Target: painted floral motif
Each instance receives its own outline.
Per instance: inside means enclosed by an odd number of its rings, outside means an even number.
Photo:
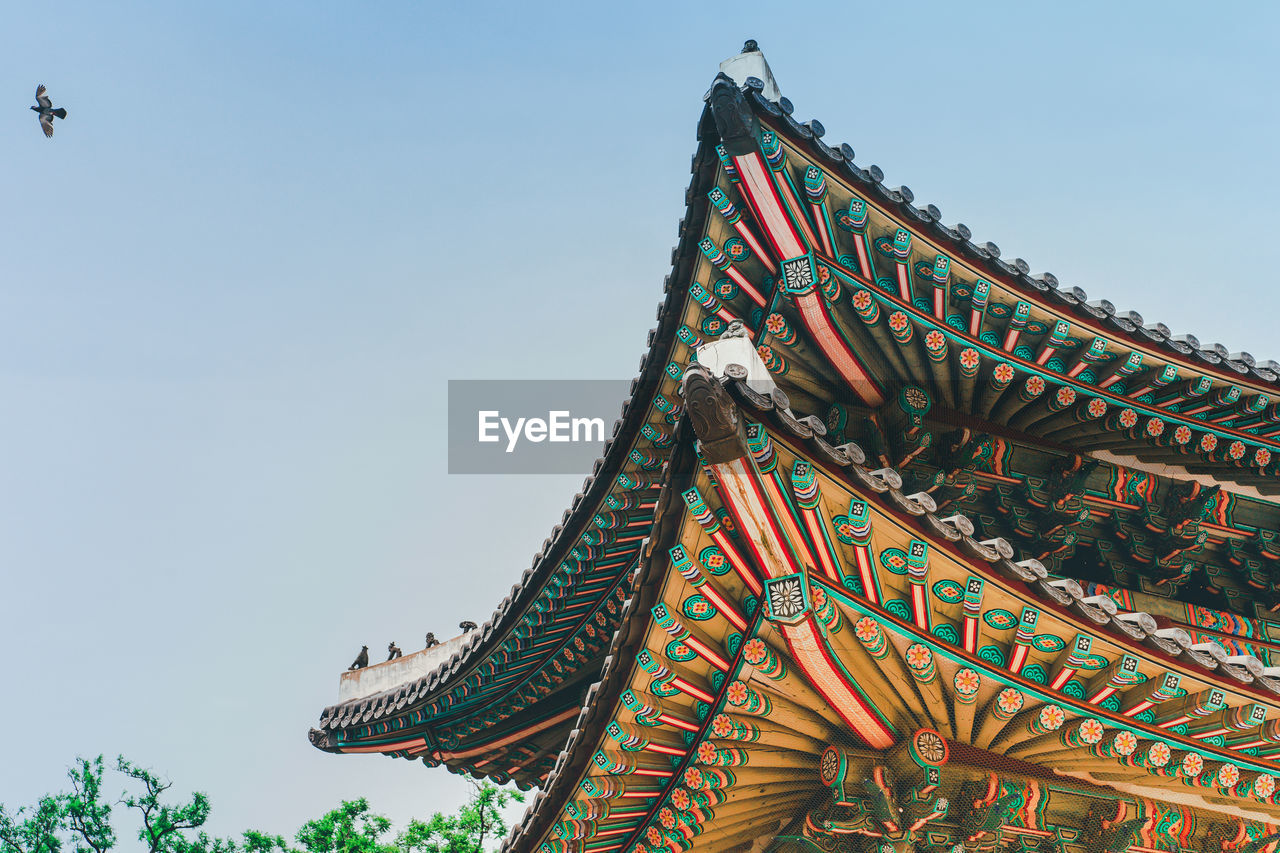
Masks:
[[[700,763],[707,764],[715,764],[717,759],[717,749],[710,741],[704,741],[697,747],[697,759]]]
[[[906,573],[907,562],[905,553],[899,549],[891,548],[882,552],[880,559],[882,565],[892,573],[901,575]]]
[[[953,680],[954,685],[961,702],[972,701],[979,689],[981,680],[977,672],[968,668],[962,668],[956,674]]]
[[[988,625],[997,630],[1006,630],[1015,627],[1018,623],[1018,618],[1008,610],[1000,609],[994,609],[987,612],[983,615],[983,619]]]
[[[768,332],[775,335],[781,335],[787,330],[787,323],[781,314],[775,313],[770,313],[766,319],[765,326]]]
[[[704,778],[702,772],[696,767],[690,767],[686,769],[683,778],[684,783],[689,789],[700,790],[704,788]]]
[[[1188,753],[1183,758],[1181,762],[1181,770],[1182,774],[1188,777],[1198,777],[1202,772],[1204,768],[1204,761],[1203,757],[1196,753]]]
[[[1012,716],[1021,710],[1025,702],[1025,698],[1021,691],[1013,688],[1005,688],[998,693],[996,699],[997,708],[1006,716]]]
[[[811,591],[810,595],[812,604],[815,610],[820,612],[826,608],[827,604],[827,599],[825,591],[820,587],[814,587]]]
[[[1076,393],[1074,389],[1068,386],[1061,386],[1055,394],[1058,405],[1065,407],[1074,403],[1076,397]]]
[[[802,291],[814,285],[814,273],[808,257],[802,257],[783,262],[783,275],[787,288],[793,291]]]
[[[1218,771],[1217,776],[1217,783],[1219,787],[1226,789],[1234,788],[1240,779],[1240,770],[1235,764],[1227,763],[1222,766]]]
[[[1014,368],[1006,362],[1002,362],[993,369],[993,377],[999,384],[1006,385],[1013,380],[1015,373]]]
[[[907,649],[906,656],[906,661],[909,667],[917,671],[924,671],[932,666],[933,656],[931,650],[922,644],[917,643],[912,645]]]
[[[931,330],[925,337],[925,342],[927,349],[934,352],[938,352],[942,350],[946,347],[946,339],[942,332],[935,330]]]
[[[745,644],[743,651],[743,655],[746,662],[752,665],[759,665],[767,658],[768,650],[763,640],[757,638],[753,638]]]
[[[1276,792],[1276,781],[1274,776],[1264,773],[1257,776],[1254,781],[1253,786],[1253,793],[1260,799],[1268,799]]]
[[[824,784],[830,785],[834,781],[839,770],[840,762],[840,757],[838,752],[834,747],[828,746],[824,751],[820,759],[820,774]]]
[[[1145,431],[1148,436],[1154,438],[1161,436],[1163,434],[1165,427],[1164,421],[1155,417],[1150,417],[1146,424]]]
[[[968,370],[974,370],[979,366],[980,360],[980,355],[978,351],[971,346],[962,350],[959,357],[961,366]]]
[[[1199,445],[1200,452],[1211,452],[1216,448],[1218,441],[1217,436],[1211,433],[1205,433],[1201,438]]]
[[[1228,447],[1227,454],[1228,458],[1234,461],[1243,458],[1246,451],[1245,445],[1241,442],[1237,440],[1231,443]]]
[[[852,297],[852,303],[855,309],[860,312],[864,312],[871,307],[873,300],[871,293],[864,289],[855,292]]]
[[[712,725],[712,732],[716,737],[723,738],[727,738],[734,732],[734,725],[732,720],[726,714],[718,714],[713,718]]]
[[[682,610],[685,615],[694,620],[699,621],[703,621],[711,618],[716,612],[711,602],[701,595],[693,595],[682,604]]]
[[[1100,398],[1092,398],[1087,405],[1087,413],[1090,418],[1096,419],[1101,417],[1107,412],[1107,403]]]
[[[833,518],[833,523],[838,539],[846,544],[853,544],[855,537],[855,529],[846,515],[840,515]]]
[[[675,661],[682,662],[691,660],[696,657],[696,653],[689,647],[685,644],[678,641],[671,641],[667,646],[665,650],[666,656]]]
[[[680,811],[684,811],[688,809],[691,803],[691,798],[688,790],[682,787],[677,787],[673,792],[671,796],[671,802],[673,807]]]
[[[1148,766],[1157,768],[1166,766],[1172,758],[1172,749],[1165,743],[1161,741],[1153,744],[1148,748],[1146,758]]]
[[[1112,744],[1113,751],[1118,755],[1123,756],[1130,756],[1136,751],[1138,744],[1138,739],[1132,732],[1126,731],[1120,731],[1114,738]]]
[[[741,706],[746,703],[748,696],[748,689],[744,683],[740,681],[734,681],[729,686],[726,695],[730,704],[736,706]]]
[[[1189,443],[1192,437],[1192,432],[1190,428],[1185,425],[1180,425],[1174,430],[1173,437],[1174,442],[1181,445],[1185,445]]]
[[[877,622],[870,617],[862,617],[855,625],[855,634],[858,639],[865,644],[873,643],[880,636],[881,630]]]
[[[770,610],[773,618],[788,619],[800,615],[806,609],[802,584],[800,577],[788,577],[771,581],[767,587],[767,592]]]
[[[1086,744],[1092,745],[1100,742],[1104,733],[1104,727],[1101,722],[1092,718],[1082,720],[1077,730],[1081,741]]]
[[[1039,651],[1050,652],[1061,651],[1065,646],[1065,641],[1061,638],[1052,634],[1041,634],[1035,636],[1032,640],[1032,646]]]
[[[1044,378],[1038,375],[1032,375],[1027,381],[1025,386],[1027,393],[1033,396],[1039,396],[1045,390],[1046,384]]]
[[[900,333],[909,327],[909,320],[906,314],[901,311],[895,311],[889,316],[888,323],[891,330]]]
[[[1041,727],[1046,731],[1054,731],[1060,728],[1065,722],[1066,715],[1062,708],[1056,705],[1047,705],[1042,707],[1038,715],[1038,721]]]
[[[713,546],[709,546],[701,551],[699,555],[699,560],[708,571],[713,574],[718,575],[724,574],[728,569],[728,565],[727,560],[723,553]]]
[[[921,389],[913,386],[903,390],[902,395],[903,399],[912,410],[919,412],[927,412],[931,405],[931,402],[927,394]]]
[[[954,581],[948,579],[944,579],[934,584],[932,588],[933,594],[946,603],[956,603],[962,600],[964,591],[962,587]]]
[[[1271,451],[1264,448],[1259,448],[1256,452],[1254,458],[1254,464],[1264,467],[1270,464],[1272,457]]]
[[[664,807],[659,810],[658,817],[659,821],[664,828],[669,829],[674,829],[676,824],[674,812],[669,807]]]
[[[646,840],[651,844],[655,846],[662,845],[664,840],[660,830],[654,826],[650,826],[646,831]]]
[[[1126,408],[1120,412],[1118,420],[1120,426],[1125,429],[1130,429],[1136,425],[1139,417],[1136,411],[1131,408]]]

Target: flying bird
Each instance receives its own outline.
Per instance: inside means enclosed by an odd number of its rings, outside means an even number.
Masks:
[[[42,84],[37,87],[35,98],[38,104],[29,108],[37,112],[40,124],[46,138],[52,138],[54,132],[53,123],[53,116],[64,120],[68,114],[65,108],[53,108],[51,100],[46,93],[46,87]]]

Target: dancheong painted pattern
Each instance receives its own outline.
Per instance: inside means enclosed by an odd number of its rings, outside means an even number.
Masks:
[[[604,458],[513,594],[461,652],[425,678],[325,710],[311,740],[330,752],[379,752],[543,789],[506,843],[510,851],[849,851],[853,853],[1260,851],[1280,850],[1280,507],[1278,365],[1172,332],[1009,259],[901,188],[885,188],[878,169],[857,167],[852,149],[825,145],[821,123],[795,121],[789,101],[766,99],[768,68],[751,42],[708,91],[682,230],[647,358]]]

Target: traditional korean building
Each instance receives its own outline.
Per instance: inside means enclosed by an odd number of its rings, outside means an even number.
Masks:
[[[884,853],[911,851],[1275,851],[1280,845],[1280,531],[1280,365],[1200,342],[1010,259],[856,161],[850,146],[830,147],[819,121],[797,122],[753,43],[713,81],[699,125],[686,211],[648,352],[606,451],[557,527],[492,618],[448,653],[324,710],[311,742],[330,753],[380,753],[540,790],[506,845],[510,851],[846,851]]]

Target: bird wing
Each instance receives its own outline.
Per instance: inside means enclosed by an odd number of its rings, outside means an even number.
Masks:
[[[37,88],[35,97],[38,105],[43,108],[51,108],[52,104],[51,100],[46,94],[46,87],[42,84],[37,86]]]
[[[54,132],[53,123],[53,118],[51,114],[41,114],[39,117],[41,127],[46,137],[51,138]]]

